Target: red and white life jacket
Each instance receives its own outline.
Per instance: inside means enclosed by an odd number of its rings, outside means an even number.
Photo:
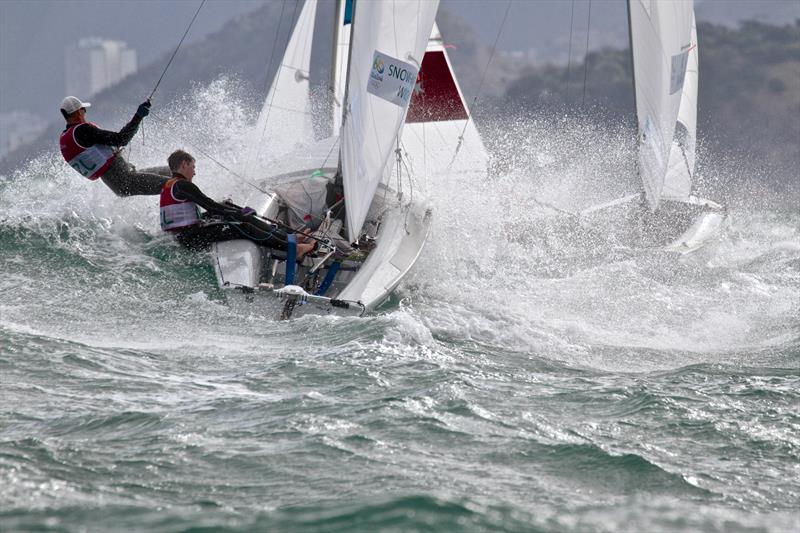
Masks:
[[[81,123],[69,127],[60,135],[60,147],[62,155],[69,165],[73,167],[81,175],[91,180],[96,180],[104,174],[113,161],[116,154],[111,146],[105,145],[96,145],[89,147],[85,147],[79,144],[75,138],[75,131],[77,127],[83,124],[89,124],[96,127],[93,123]]]
[[[163,231],[174,231],[200,223],[200,215],[196,203],[188,200],[182,200],[175,198],[173,191],[173,187],[180,178],[173,178],[165,182],[160,195],[160,215],[161,227]]]

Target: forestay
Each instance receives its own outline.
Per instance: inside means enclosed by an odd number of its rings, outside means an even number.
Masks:
[[[341,160],[347,210],[348,233],[352,241],[357,239],[378,185],[387,170],[387,162],[394,149],[399,131],[402,126],[438,6],[438,0],[395,0],[391,2],[361,2],[356,5],[351,36],[352,44],[348,69],[347,99],[341,138]],[[387,94],[394,87],[394,94]]]
[[[695,43],[692,40],[693,0],[669,2],[650,0],[629,0],[630,31],[633,58],[637,119],[639,135],[639,164],[643,185],[650,208],[656,209],[661,197],[683,92],[684,79],[690,52]]]

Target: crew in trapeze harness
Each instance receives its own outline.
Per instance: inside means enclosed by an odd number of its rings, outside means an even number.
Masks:
[[[305,233],[290,233],[255,216],[255,211],[247,206],[243,208],[229,202],[219,203],[206,196],[192,181],[195,175],[195,158],[183,150],[177,150],[168,157],[168,165],[173,176],[162,186],[160,200],[160,217],[162,230],[173,234],[182,245],[193,250],[205,250],[211,243],[239,239],[248,239],[260,245],[285,251],[292,247],[298,260],[316,249],[317,241],[308,237]],[[197,207],[202,207],[206,212],[202,215]]]
[[[140,104],[131,120],[118,132],[100,129],[95,124],[86,121],[86,111],[92,105],[73,96],[68,96],[61,102],[60,111],[66,122],[66,126],[60,137],[60,150],[65,161],[81,175],[93,181],[100,178],[117,196],[146,195],[154,195],[159,194],[164,183],[170,175],[168,167],[154,167],[138,171],[126,161],[120,152],[122,147],[126,146],[136,133],[143,118],[149,115],[151,105],[149,100]]]

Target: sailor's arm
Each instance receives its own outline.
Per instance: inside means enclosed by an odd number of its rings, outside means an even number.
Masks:
[[[76,127],[74,135],[76,140],[81,146],[88,147],[96,145],[123,146],[127,145],[136,133],[141,122],[142,118],[138,115],[134,115],[130,122],[123,127],[119,132],[115,132],[101,129],[89,123],[84,123]]]
[[[215,201],[203,194],[197,186],[188,181],[182,180],[178,180],[173,187],[173,194],[179,199],[192,201],[213,215],[223,216],[237,218],[241,218],[241,209],[230,207]]]
[[[74,135],[79,144],[83,146],[88,147],[98,144],[119,147],[127,145],[136,133],[143,118],[149,115],[151,104],[149,99],[139,105],[132,119],[118,132],[114,132],[100,129],[93,125],[84,123],[76,127]]]

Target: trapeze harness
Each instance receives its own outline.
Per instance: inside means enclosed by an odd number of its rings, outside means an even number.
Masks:
[[[185,200],[177,199],[173,193],[173,187],[179,180],[179,178],[171,178],[165,182],[160,195],[160,221],[162,230],[172,232],[196,225],[200,223],[200,217],[198,207],[196,203],[189,200]]]
[[[75,131],[80,125],[87,124],[97,127],[94,123],[80,123],[69,127],[60,135],[60,148],[62,155],[69,165],[82,175],[90,180],[97,180],[109,169],[117,153],[109,145],[94,145],[90,147],[85,147],[79,144],[75,138]]]

